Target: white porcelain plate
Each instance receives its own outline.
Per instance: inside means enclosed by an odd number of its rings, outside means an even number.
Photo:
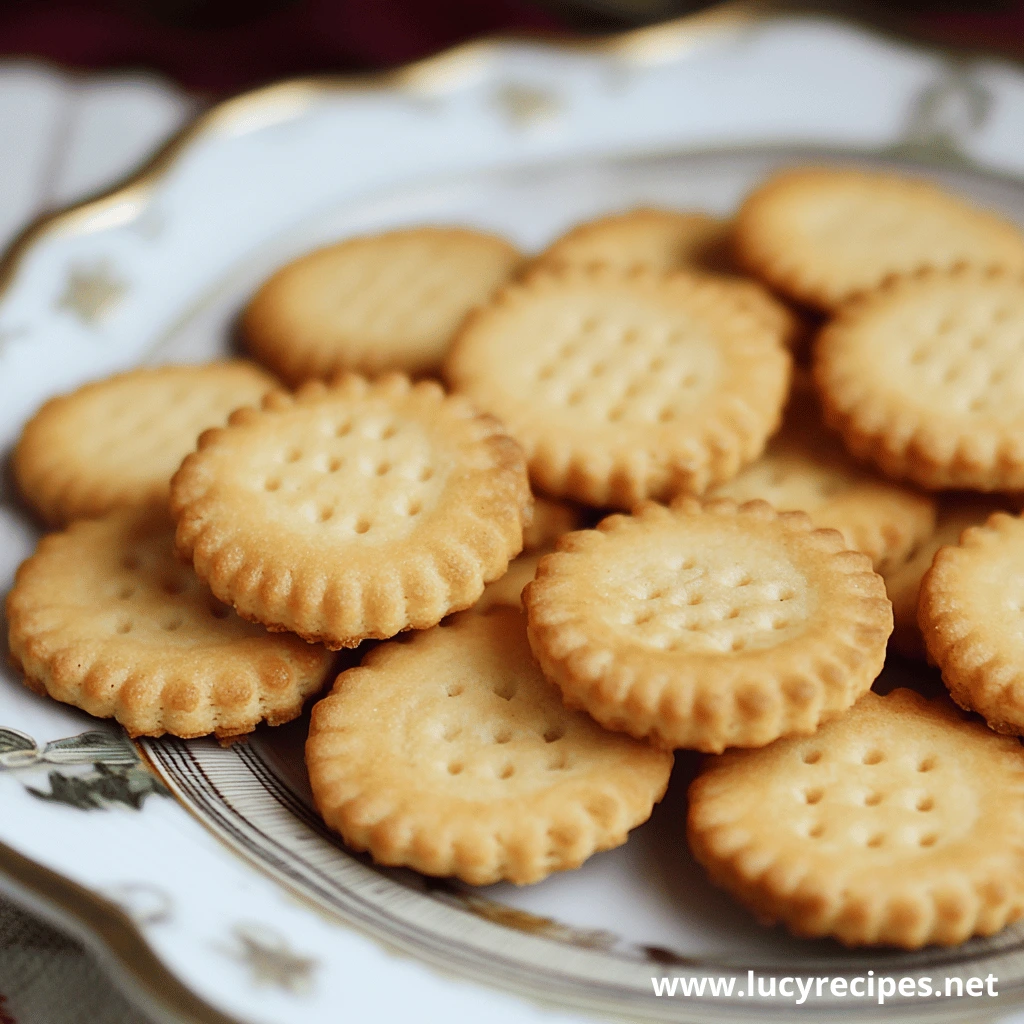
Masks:
[[[260,280],[289,257],[329,240],[388,226],[440,222],[496,230],[532,251],[580,218],[645,203],[728,212],[772,168],[811,161],[894,166],[927,175],[1024,223],[1024,75],[993,62],[952,62],[835,22],[802,18],[749,20],[728,11],[585,47],[501,42],[472,45],[382,79],[286,83],[215,107],[126,187],[40,224],[10,254],[0,312],[0,447],[9,448],[24,421],[45,397],[137,362],[199,361],[231,351],[236,313]],[[992,1019],[1024,1002],[1024,927],[958,948],[907,954],[845,951],[832,943],[799,941],[760,925],[707,884],[685,849],[683,799],[693,760],[681,756],[668,797],[624,847],[595,857],[581,869],[524,889],[501,885],[482,890],[375,867],[327,833],[312,809],[301,757],[305,719],[224,749],[209,741],[146,740],[134,746],[114,727],[33,695],[5,668],[0,692],[0,885],[88,940],[152,1013],[171,1019],[321,1024],[343,1020],[566,1021],[613,1015],[635,1020]],[[872,997],[760,995],[748,972],[761,977],[871,977]],[[38,535],[6,483],[0,510],[0,585],[5,589]],[[657,997],[652,977],[736,979],[733,996]],[[941,998],[891,996],[879,1011],[874,978],[937,978]],[[945,997],[944,978],[997,977],[999,997]],[[923,669],[897,665],[885,678],[933,688],[937,681]]]

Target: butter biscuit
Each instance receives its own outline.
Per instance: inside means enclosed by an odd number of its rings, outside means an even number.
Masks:
[[[993,512],[1008,508],[1011,500],[1003,496],[995,497],[964,494],[944,496],[939,504],[935,528],[927,538],[914,546],[904,559],[891,561],[881,572],[885,581],[887,593],[893,606],[894,628],[889,642],[891,648],[908,657],[924,659],[926,654],[918,622],[918,600],[922,578],[930,567],[937,551],[944,546],[957,545],[964,530],[971,526],[983,524]]]
[[[945,683],[957,705],[982,715],[992,729],[1002,733],[1024,735],[1024,633],[1020,630],[1024,605],[1024,521],[1019,517],[997,511],[982,525],[968,527],[962,534],[959,545],[940,548],[921,584],[918,611],[919,624],[929,659],[940,668]]]
[[[751,909],[766,924],[780,922],[799,937],[833,937],[848,946],[882,945],[916,949],[931,944],[953,946],[975,935],[992,935],[1024,913],[1024,752],[1016,741],[997,735],[959,712],[945,696],[929,701],[909,689],[897,689],[885,697],[867,693],[850,711],[812,737],[784,739],[758,751],[732,751],[708,760],[689,790],[688,837],[693,855],[706,869],[712,881]]]
[[[741,502],[763,498],[779,511],[805,511],[817,527],[837,529],[843,536],[847,546],[870,556],[876,572],[884,574],[888,566],[899,564],[930,535],[935,525],[936,503],[932,497],[880,477],[849,457],[840,438],[823,427],[819,408],[809,388],[794,386],[781,430],[770,439],[762,456],[731,480],[709,492],[709,496],[729,498]]]
[[[700,492],[729,478],[758,455],[778,422],[788,388],[791,360],[785,345],[795,323],[785,310],[751,282],[680,273],[668,275],[568,268],[554,272],[535,271],[525,282],[504,288],[492,303],[470,317],[453,346],[444,370],[451,386],[500,419],[526,451],[532,480],[543,492],[600,507],[628,507],[645,497],[666,497],[680,490]]]
[[[287,381],[296,385],[309,378],[326,378],[343,369],[372,374],[398,370],[417,377],[437,372],[457,328],[470,310],[488,300],[497,287],[517,271],[524,257],[509,242],[492,235],[456,228],[422,227],[349,239],[301,257],[278,270],[257,292],[243,314],[242,333],[250,353]]]
[[[177,520],[177,547],[217,596],[245,617],[338,648],[433,625],[449,613],[473,605],[487,582],[500,576],[521,548],[532,505],[522,451],[493,418],[479,415],[465,399],[446,396],[439,385],[428,380],[414,385],[403,375],[386,375],[371,383],[356,374],[344,374],[331,383],[309,382],[293,396],[281,391],[267,395],[260,410],[249,408],[234,412],[226,428],[205,432],[172,481],[171,508]]]
[[[730,256],[731,224],[702,212],[642,207],[621,213],[608,215],[578,225],[557,239],[536,258],[531,267],[591,267],[603,265],[623,270],[645,269],[663,273],[679,270],[711,272],[728,272],[732,267]]]
[[[893,277],[928,269],[944,271],[967,265],[1024,271],[1024,236],[1016,225],[971,205],[927,181],[888,173],[836,168],[810,167],[782,171],[749,195],[737,215],[734,243],[738,263],[792,300],[829,312],[853,296],[875,289]]]
[[[464,613],[439,626],[375,648],[360,666],[340,674],[331,694],[314,707],[305,756],[315,802],[326,823],[356,850],[368,850],[379,864],[406,866],[432,876],[456,876],[474,886],[506,880],[519,884],[536,882],[553,872],[576,868],[594,853],[624,844],[629,831],[645,821],[666,789],[672,765],[672,755],[630,738],[605,731],[586,715],[563,708],[557,689],[543,677],[530,652],[522,612],[498,606],[486,614]]]
[[[304,700],[322,687],[333,660],[327,649],[287,634],[273,634],[232,614],[175,555],[173,525],[164,513],[125,508],[99,519],[75,521],[66,531],[44,536],[34,554],[21,565],[6,602],[10,651],[30,688],[100,717],[116,719],[133,736],[170,734],[186,738],[213,734],[224,739],[251,732],[261,720],[275,726],[299,716]]]
[[[813,372],[822,398],[826,421],[840,431],[849,450],[857,457],[875,462],[890,477],[910,480],[926,488],[995,491],[1024,491],[1024,278],[968,268],[948,273],[928,273],[900,280],[843,307],[821,333],[815,346]]]
[[[814,732],[822,722],[843,712],[868,690],[882,668],[893,615],[882,584],[866,555],[848,550],[838,531],[815,528],[803,512],[777,513],[765,502],[700,501],[684,496],[666,507],[647,501],[630,516],[612,515],[594,529],[564,535],[555,553],[545,557],[524,595],[532,648],[545,674],[561,688],[567,706],[584,708],[603,725],[666,746],[718,752],[729,746],[760,747],[784,735]]]
[[[236,360],[202,365],[186,365],[136,369],[85,385],[74,392],[50,399],[25,426],[13,456],[13,472],[21,494],[48,524],[58,527],[79,518],[100,516],[114,508],[131,505],[166,506],[170,479],[203,430],[224,424],[233,409],[258,402],[264,393],[279,386],[276,380],[253,363]]]

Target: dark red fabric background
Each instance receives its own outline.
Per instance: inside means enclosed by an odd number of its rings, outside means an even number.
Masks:
[[[579,3],[533,0],[157,0],[0,0],[0,56],[29,55],[84,69],[151,68],[210,98],[283,77],[316,72],[353,71],[398,65],[475,36],[511,31],[607,30],[623,26]],[[896,3],[880,1],[865,12],[876,11],[890,21],[895,13],[904,28],[925,39],[1024,56],[1024,0]],[[710,6],[694,1],[691,6]]]

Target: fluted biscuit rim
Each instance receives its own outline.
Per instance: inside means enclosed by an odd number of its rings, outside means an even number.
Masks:
[[[956,945],[975,935],[993,934],[1024,914],[1024,887],[1021,882],[1024,859],[1024,815],[1012,812],[1024,795],[1024,756],[1018,743],[994,733],[966,716],[945,697],[929,700],[909,689],[898,689],[883,697],[870,692],[845,716],[828,725],[818,746],[813,740],[786,740],[759,751],[731,751],[707,761],[690,787],[687,835],[692,854],[708,873],[710,880],[756,913],[765,924],[780,922],[795,935],[811,938],[830,936],[850,947],[880,945],[917,949],[929,944]],[[929,717],[992,745],[993,757],[1006,764],[1010,799],[999,803],[995,816],[1001,821],[1014,822],[1001,855],[994,854],[986,844],[981,854],[981,877],[974,878],[960,859],[948,868],[944,880],[921,887],[914,872],[886,872],[884,862],[860,884],[790,855],[783,860],[769,836],[786,825],[765,805],[756,825],[769,838],[761,841],[752,833],[749,815],[741,820],[715,812],[716,791],[726,796],[744,781],[735,777],[747,764],[757,764],[793,753],[809,766],[828,753],[827,737],[877,712]],[[994,789],[989,777],[977,780],[979,802]],[[747,774],[746,783],[756,788],[764,777],[764,767],[754,776]],[[842,868],[851,869],[851,850],[843,851]],[[793,764],[794,787],[800,787],[799,764]],[[809,789],[812,798],[820,800],[823,792]],[[917,770],[929,770],[926,761]]]
[[[224,739],[249,733],[262,721],[275,726],[300,716],[305,699],[322,688],[333,660],[327,650],[281,634],[225,638],[231,652],[229,665],[222,659],[204,660],[205,672],[179,648],[154,646],[151,651],[120,647],[101,637],[80,638],[52,619],[53,600],[42,600],[38,591],[55,585],[52,563],[77,565],[82,557],[81,545],[112,530],[115,537],[139,535],[145,543],[165,529],[169,554],[173,552],[173,525],[165,513],[142,509],[116,509],[99,519],[76,520],[63,531],[44,535],[34,553],[20,565],[5,604],[11,657],[30,689],[104,718],[115,718],[133,737],[171,734],[185,739],[212,734]],[[216,693],[222,693],[224,701],[241,690],[250,693],[244,707],[218,707]],[[196,707],[180,707],[182,693],[192,698],[196,685],[203,691]]]
[[[149,506],[155,510],[166,507],[170,477],[139,488],[134,482],[108,475],[105,480],[91,471],[74,470],[73,460],[62,459],[47,436],[60,422],[75,415],[76,408],[96,394],[128,384],[144,388],[187,375],[193,378],[222,376],[228,373],[242,375],[264,392],[280,388],[279,382],[266,370],[254,362],[242,358],[198,364],[170,364],[154,367],[136,367],[99,380],[89,381],[73,391],[55,396],[44,403],[24,426],[12,456],[12,470],[19,492],[24,499],[50,527],[60,528],[77,519],[101,516],[116,508],[132,505]],[[240,395],[231,407],[223,409],[222,422],[234,408],[248,400]]]
[[[990,282],[1020,284],[1024,304],[1024,274],[966,266],[949,271],[927,270],[890,280],[884,287],[846,302],[819,334],[814,347],[812,370],[827,424],[839,431],[852,455],[874,464],[889,477],[911,481],[925,489],[965,489],[989,492],[1024,490],[1024,435],[1008,430],[954,430],[945,409],[936,409],[930,417],[920,417],[897,400],[886,401],[855,368],[857,348],[852,336],[864,317],[920,287],[941,282],[983,284]]]
[[[180,555],[191,563],[216,596],[243,616],[272,630],[288,630],[333,649],[356,646],[365,639],[386,639],[408,628],[423,629],[476,601],[488,581],[497,578],[521,549],[524,527],[533,507],[522,450],[494,418],[477,412],[463,397],[447,395],[436,381],[411,382],[404,374],[386,374],[373,381],[354,373],[340,373],[329,383],[311,380],[293,394],[274,392],[264,398],[261,409],[237,409],[225,427],[203,433],[196,452],[186,458],[172,481],[171,510],[177,521],[176,544]],[[215,457],[228,458],[234,438],[300,406],[330,402],[355,404],[363,400],[386,402],[397,408],[416,402],[430,407],[429,422],[421,409],[412,414],[433,430],[445,430],[462,457],[461,502],[449,494],[445,526],[430,533],[422,526],[389,550],[390,558],[371,560],[363,567],[348,561],[342,574],[325,575],[323,550],[298,561],[276,557],[267,539],[239,524],[241,496],[223,492],[221,482],[208,465]],[[293,532],[305,535],[298,524]]]
[[[450,386],[502,420],[526,452],[532,480],[545,492],[593,506],[627,508],[646,498],[668,498],[683,490],[700,492],[729,478],[758,455],[780,420],[792,363],[786,344],[797,328],[794,317],[755,282],[684,271],[660,274],[642,269],[624,272],[604,266],[540,268],[498,291],[490,304],[469,315],[451,348],[443,372]],[[728,312],[748,318],[751,327],[744,333],[727,328],[714,344],[744,349],[730,364],[744,375],[745,385],[721,393],[699,422],[685,431],[658,423],[619,426],[614,439],[570,438],[561,430],[545,428],[545,409],[504,393],[500,364],[476,353],[491,325],[528,308],[534,296],[545,297],[576,286],[600,295],[616,287],[686,302],[716,297]]]
[[[736,217],[734,248],[738,262],[753,274],[790,299],[829,313],[845,302],[884,286],[902,276],[928,270],[944,271],[974,263],[984,266],[1024,270],[1024,238],[1011,222],[973,205],[927,179],[881,171],[866,171],[853,168],[818,166],[806,166],[779,171],[746,197]],[[908,194],[926,195],[936,202],[958,210],[996,234],[1006,237],[997,247],[1007,248],[1006,241],[1015,233],[1017,259],[994,257],[984,262],[961,256],[940,265],[928,260],[919,261],[912,266],[882,267],[868,280],[845,288],[831,280],[819,259],[800,258],[788,252],[770,226],[762,222],[771,219],[773,206],[780,195],[807,190],[826,179],[855,182],[857,186],[874,183],[887,187],[894,186]]]
[[[598,759],[583,777],[551,775],[550,784],[494,799],[424,790],[414,769],[396,763],[395,753],[379,735],[356,737],[352,706],[376,705],[381,692],[390,693],[389,672],[414,675],[416,692],[423,692],[437,680],[420,678],[413,652],[428,646],[447,651],[452,643],[483,644],[513,637],[519,630],[528,659],[523,612],[497,606],[484,613],[468,611],[454,616],[441,625],[374,648],[359,667],[341,673],[330,694],[314,706],[306,748],[306,762],[317,808],[326,823],[354,849],[369,851],[379,864],[410,867],[433,876],[455,876],[472,885],[487,885],[505,880],[521,885],[536,882],[553,872],[574,869],[595,853],[624,844],[630,831],[646,821],[667,787],[672,765],[671,755],[625,737],[606,734],[583,715],[581,724],[607,747],[608,760]],[[540,746],[563,747],[571,738],[545,735]],[[547,687],[537,668],[535,683]],[[565,717],[581,713],[558,708]],[[518,649],[503,656],[521,657]]]
[[[683,496],[667,507],[649,501],[637,506],[632,516],[613,515],[593,529],[564,536],[556,552],[541,561],[536,578],[524,591],[531,646],[546,675],[562,689],[567,706],[582,707],[605,726],[670,747],[681,747],[716,753],[730,746],[762,746],[783,735],[814,732],[822,722],[842,712],[867,691],[881,670],[893,618],[882,579],[874,573],[867,555],[847,550],[837,530],[815,528],[803,512],[778,513],[763,500],[740,505],[728,499],[701,500]],[[682,521],[691,515],[745,519],[753,530],[766,527],[803,548],[803,555],[820,564],[823,573],[850,581],[834,598],[828,614],[818,614],[825,634],[805,636],[798,655],[788,656],[781,665],[768,649],[730,660],[688,652],[672,660],[616,647],[615,638],[588,632],[585,613],[576,614],[558,590],[558,577],[570,587],[574,563],[592,553],[597,562],[607,534],[625,531],[643,534],[649,526]]]

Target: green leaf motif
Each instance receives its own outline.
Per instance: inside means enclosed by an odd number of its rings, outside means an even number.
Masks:
[[[129,766],[104,764],[97,762],[93,765],[94,771],[84,775],[66,775],[59,771],[48,772],[49,793],[26,785],[26,790],[37,799],[64,804],[82,810],[103,809],[113,804],[121,804],[136,810],[140,810],[149,795],[170,796],[169,790],[147,769],[138,763]]]

